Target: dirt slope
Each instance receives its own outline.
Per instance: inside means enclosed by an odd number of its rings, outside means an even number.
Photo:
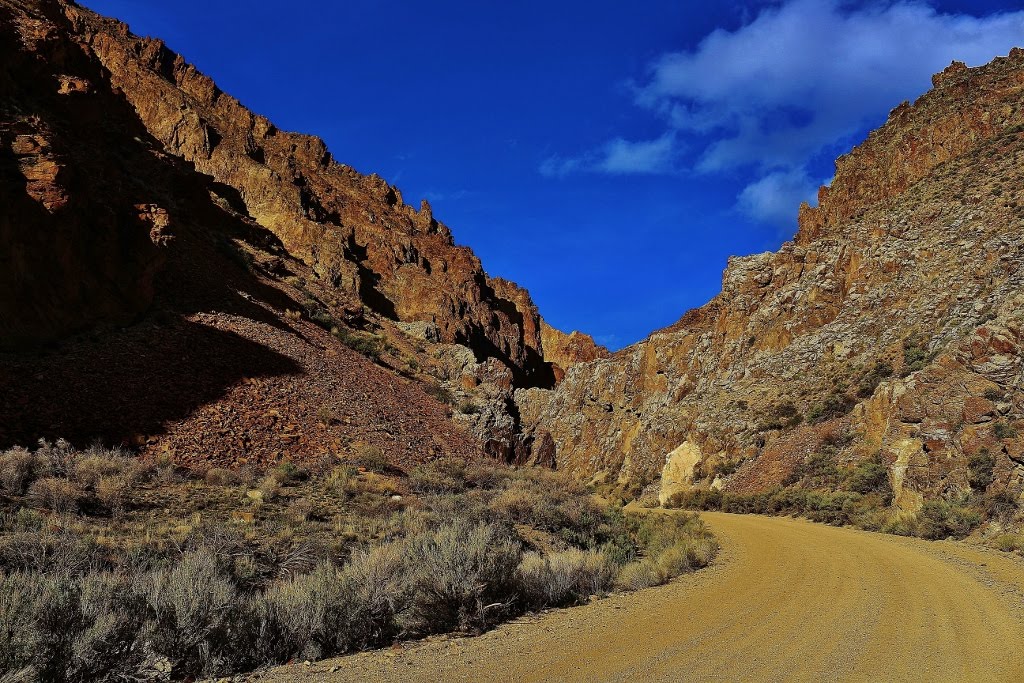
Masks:
[[[305,666],[299,665],[252,677],[269,681],[564,681],[1011,681],[1024,679],[1024,653],[1018,648],[1024,633],[1024,564],[996,553],[953,542],[933,543],[812,524],[801,520],[709,513],[705,516],[722,542],[723,552],[715,567],[684,578],[668,586],[522,620],[478,638],[430,642],[399,650],[367,653]]]

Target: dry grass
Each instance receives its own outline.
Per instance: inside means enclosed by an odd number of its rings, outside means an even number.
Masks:
[[[298,658],[321,657],[445,631],[479,632],[527,610],[574,604],[617,587],[649,586],[704,564],[715,545],[697,519],[689,515],[629,517],[618,507],[598,504],[580,484],[553,473],[486,463],[440,461],[406,473],[362,471],[342,464],[315,475],[285,463],[265,474],[255,489],[250,475],[212,470],[190,474],[167,462],[145,467],[120,451],[78,451],[62,443],[0,453],[0,477],[6,508],[0,514],[0,672],[24,671],[23,680],[141,680],[216,676]],[[657,567],[658,581],[630,580],[649,566]],[[361,459],[373,466],[373,453]]]

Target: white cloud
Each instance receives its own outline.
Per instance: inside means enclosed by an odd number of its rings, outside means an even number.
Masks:
[[[773,171],[747,186],[737,197],[737,208],[746,215],[761,222],[777,225],[784,228],[794,226],[800,202],[814,203],[819,182],[812,179],[801,167],[800,169]]]
[[[636,174],[665,172],[670,171],[675,149],[675,140],[673,134],[667,134],[656,139],[648,141],[631,142],[618,137],[605,145],[602,156],[596,166],[597,170],[612,174]]]
[[[678,151],[675,132],[670,131],[659,137],[652,140],[631,141],[620,138],[610,140],[598,149],[578,157],[565,158],[556,156],[543,160],[539,168],[541,174],[550,177],[562,177],[571,173],[582,171],[603,173],[615,175],[650,174],[670,172]]]
[[[913,98],[930,88],[930,76],[956,59],[979,66],[1024,41],[1024,10],[977,17],[965,14],[941,14],[923,1],[874,2],[858,9],[841,0],[787,0],[761,9],[756,16],[734,31],[717,30],[704,37],[694,49],[666,54],[653,62],[644,80],[635,87],[636,103],[662,118],[667,131],[659,140],[675,135],[671,146],[646,149],[651,155],[650,172],[688,167],[703,173],[722,172],[751,174],[752,180],[737,198],[737,208],[749,215],[776,222],[785,214],[791,227],[798,206],[786,207],[779,203],[807,196],[808,164],[817,156],[857,141],[851,137],[884,120],[885,113],[904,100]],[[611,152],[620,140],[614,140],[599,148],[601,154],[575,159],[558,159],[555,167],[561,175],[582,170],[617,172]],[[694,152],[681,160],[681,142]],[[643,160],[645,148],[636,148],[637,157]]]
[[[981,18],[940,13],[921,2],[881,3],[850,12],[840,0],[791,0],[781,5],[764,9],[754,20],[733,32],[717,30],[705,37],[694,50],[664,55],[653,64],[648,81],[637,90],[637,103],[662,113],[675,129],[719,137],[706,147],[697,162],[699,170],[714,171],[751,165],[763,171],[802,165],[810,157],[874,122],[902,100],[914,97],[929,88],[929,76],[956,59],[975,65],[990,61],[1024,39],[1024,12],[1004,13]]]

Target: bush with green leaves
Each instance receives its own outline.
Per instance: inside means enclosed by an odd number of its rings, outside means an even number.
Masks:
[[[876,454],[857,464],[847,475],[844,487],[850,491],[862,494],[876,493],[882,496],[887,506],[891,501],[893,494],[887,468],[884,463],[880,454]]]
[[[950,537],[957,538],[965,537],[982,522],[981,514],[976,510],[960,504],[944,500],[930,500],[925,502],[917,516],[915,534],[923,538],[934,540]]]

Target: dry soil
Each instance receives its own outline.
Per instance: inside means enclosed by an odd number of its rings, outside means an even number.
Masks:
[[[820,525],[796,519],[704,513],[723,546],[714,566],[659,588],[615,596],[580,607],[529,616],[478,637],[440,639],[304,665],[298,664],[254,675],[251,680],[341,683],[345,681],[731,681],[1023,681],[1024,673],[1024,563],[1020,559],[963,543],[921,541]]]

